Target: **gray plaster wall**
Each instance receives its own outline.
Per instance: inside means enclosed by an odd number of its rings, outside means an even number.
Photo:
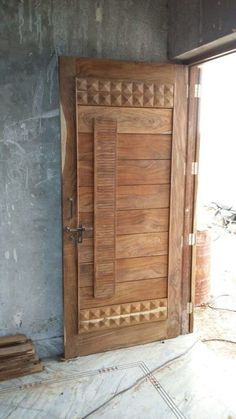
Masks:
[[[35,341],[41,356],[49,356],[61,353],[63,348],[62,271],[60,181],[60,132],[59,125],[57,64],[59,55],[72,55],[130,60],[159,61],[166,61],[167,49],[167,11],[166,0],[5,0],[0,0],[0,201],[0,335],[23,333]]]
[[[231,41],[236,39],[236,0],[169,0],[169,27],[168,50],[168,55],[170,59],[178,57],[183,58],[196,55],[206,50],[206,47],[209,43],[209,48],[218,46],[223,42]]]

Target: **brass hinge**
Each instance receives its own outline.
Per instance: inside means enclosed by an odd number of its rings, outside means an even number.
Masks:
[[[198,175],[198,162],[192,162],[192,166],[191,173],[193,175]]]
[[[196,98],[200,98],[201,96],[201,85],[199,84],[195,84],[194,93],[194,97]]]
[[[189,246],[192,246],[196,244],[196,235],[194,233],[190,233],[188,237],[188,242]]]
[[[193,312],[193,303],[192,302],[188,302],[187,305],[187,314],[192,314]]]

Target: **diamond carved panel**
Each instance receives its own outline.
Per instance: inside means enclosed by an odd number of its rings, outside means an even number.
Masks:
[[[112,106],[133,107],[145,107],[168,108],[173,108],[174,100],[174,84],[161,84],[155,81],[151,82],[137,81],[111,80],[107,80],[88,78],[77,78],[76,82],[77,100],[78,105]]]
[[[114,305],[97,308],[86,309],[80,310],[80,322],[79,333],[83,333],[92,332],[97,330],[110,329],[135,325],[148,322],[153,322],[165,320],[167,319],[167,299],[154,299],[156,300],[151,300],[128,303],[124,304]]]

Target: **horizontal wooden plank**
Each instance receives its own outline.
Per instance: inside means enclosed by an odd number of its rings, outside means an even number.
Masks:
[[[117,259],[123,258],[134,257],[138,257],[158,255],[163,255],[167,254],[168,250],[168,233],[164,232],[159,233],[137,234],[129,235],[117,236],[116,245],[116,255]]]
[[[122,160],[118,162],[118,185],[128,185],[161,184],[166,184],[170,183],[170,160]]]
[[[31,364],[34,363],[38,362],[39,360],[38,356],[34,354],[28,355],[30,354],[22,354],[24,355],[20,355],[9,358],[5,358],[3,362],[1,363],[0,364],[0,372],[7,371],[14,369],[18,369]]]
[[[170,183],[170,160],[122,160],[118,161],[117,170],[117,184],[120,185],[165,184]],[[94,171],[93,162],[90,160],[83,160],[79,162],[79,178],[80,186],[93,186],[94,182]]]
[[[78,352],[77,352],[80,356],[120,348],[129,347],[133,345],[138,345],[150,342],[161,340],[167,338],[167,321],[163,320],[165,321],[160,322],[156,322],[137,325],[129,327],[112,330],[106,330],[102,331],[102,339],[101,336],[101,331],[91,333],[83,334],[75,341],[75,346],[77,343]]]
[[[102,298],[97,298],[99,299],[93,297],[93,287],[86,287],[80,289],[80,305],[81,309],[87,308],[98,307],[115,304],[127,303],[135,301],[152,299],[161,298],[167,298],[167,278],[156,278],[143,281],[135,281],[119,283],[116,284],[116,291],[115,295],[111,297],[106,299]]]
[[[156,209],[150,209],[128,210],[117,211],[116,217],[117,219],[117,235],[126,234],[144,233],[153,232],[168,231],[169,217],[169,208],[158,208]],[[87,230],[83,233],[83,237],[86,238],[93,237],[93,232],[94,214],[91,212],[81,212],[78,217],[80,225],[81,223]]]
[[[116,259],[131,257],[137,257],[159,255],[166,255],[168,251],[168,233],[164,232],[157,233],[137,234],[117,236],[116,245]],[[85,263],[92,262],[94,253],[94,244],[92,238],[85,238],[78,248],[79,256],[79,263]]]
[[[127,186],[117,186],[117,210],[136,209],[144,209],[165,208],[169,207],[169,201],[170,187],[167,183],[163,185],[149,185]],[[84,186],[79,188],[79,197],[78,208],[79,212],[93,212],[94,207],[93,192],[93,188]]]
[[[25,343],[27,341],[27,337],[25,335],[21,334],[16,334],[18,335],[2,336],[0,338],[0,348],[2,347],[9,346],[15,344]]]
[[[136,258],[131,258],[121,259],[117,260],[117,282],[135,281],[136,280],[148,279],[162,277],[167,277],[168,255],[163,255],[161,256],[142,257]]]
[[[175,65],[171,64],[153,64],[141,62],[101,59],[80,58],[76,58],[76,74],[80,77],[94,77],[103,79],[105,78],[118,79],[116,78],[129,79],[150,80],[150,81],[154,80],[163,84],[166,83],[175,83]]]
[[[138,108],[137,109],[131,108],[108,107],[98,106],[100,107],[92,106],[78,106],[78,119],[77,124],[79,133],[86,133],[93,132],[94,126],[94,118],[110,119],[117,120],[117,133],[154,134],[170,134],[172,130],[172,109],[152,109],[144,108],[146,109]]]
[[[166,184],[164,185],[151,185],[129,186],[118,186],[117,203],[117,209],[123,210],[124,209],[144,209],[165,208],[169,206],[170,190],[170,186]]]
[[[171,135],[165,134],[118,134],[117,155],[118,160],[147,159],[171,159],[171,149],[172,139]],[[79,162],[85,160],[93,160],[93,150],[94,148],[93,133],[78,133],[78,142],[79,146],[78,153],[78,158]]]
[[[142,280],[161,277],[166,277],[167,275],[168,255],[163,255],[161,256],[142,257],[134,258],[122,259],[118,259],[116,263],[116,282],[125,282],[138,280]],[[80,264],[79,268],[80,270],[80,288],[91,286],[89,287],[93,287],[94,275],[93,263],[87,263],[85,264]]]
[[[171,159],[171,135],[159,134],[118,134],[118,159],[122,160],[143,159]],[[85,152],[82,154],[86,154]],[[82,146],[85,147],[85,145]]]
[[[28,354],[32,354],[36,352],[35,351],[34,349],[31,341],[27,341],[26,343],[18,344],[13,345],[8,347],[1,347],[0,350],[0,358],[5,358],[12,357],[26,353]]]
[[[125,234],[129,234],[142,233],[168,231],[169,217],[169,208],[161,208],[159,209],[149,209],[131,210],[117,211],[117,235]]]
[[[0,372],[0,380],[6,380],[19,377],[26,375],[43,371],[43,365],[39,362],[35,361],[37,362],[27,365],[27,364],[18,368],[14,368],[10,370]]]

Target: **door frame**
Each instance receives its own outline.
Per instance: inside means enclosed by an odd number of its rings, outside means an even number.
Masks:
[[[196,210],[198,186],[198,176],[194,175],[194,169],[193,162],[199,164],[200,138],[199,124],[200,96],[197,92],[195,85],[201,86],[201,71],[200,66],[205,63],[236,52],[235,45],[228,44],[222,49],[209,51],[207,54],[188,60],[180,61],[184,64],[187,64],[189,69],[189,82],[188,105],[188,119],[187,142],[186,174],[185,195],[184,228],[184,243],[183,266],[183,280],[187,287],[183,289],[182,301],[190,301],[189,312],[190,310],[189,323],[185,321],[186,317],[182,319],[183,333],[193,332],[194,326],[194,312],[195,290],[196,260],[196,244],[189,245],[189,234],[194,234],[196,242]]]

